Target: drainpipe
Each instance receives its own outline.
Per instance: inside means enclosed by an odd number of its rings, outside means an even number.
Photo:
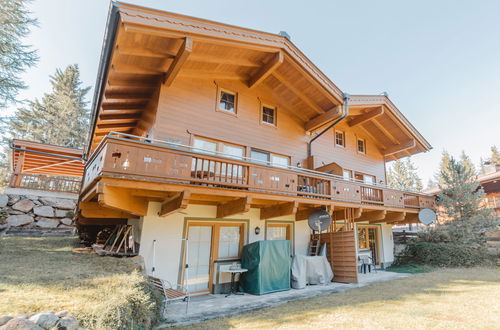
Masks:
[[[308,146],[307,153],[308,158],[312,156],[312,143],[321,136],[333,127],[347,116],[349,112],[349,103],[350,95],[346,93],[345,92],[343,96],[344,104],[344,112],[342,116],[314,137],[308,142]]]

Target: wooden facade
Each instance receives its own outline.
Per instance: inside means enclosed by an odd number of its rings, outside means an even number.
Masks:
[[[156,216],[166,218],[187,210],[192,204],[215,207],[217,220],[258,210],[262,221],[287,216],[296,221],[305,221],[310,213],[321,207],[329,211],[334,220],[351,225],[342,232],[333,231],[321,238],[330,242],[330,261],[337,270],[337,281],[357,282],[356,264],[355,223],[409,223],[418,221],[417,214],[421,208],[434,208],[434,197],[386,188],[385,162],[429,150],[429,144],[385,95],[346,95],[325,76],[287,37],[121,3],[113,3],[108,20],[93,104],[92,124],[86,151],[87,160],[79,204],[78,221],[83,226],[102,225],[151,216],[150,202],[162,203]],[[335,121],[339,121],[332,129],[324,130]]]

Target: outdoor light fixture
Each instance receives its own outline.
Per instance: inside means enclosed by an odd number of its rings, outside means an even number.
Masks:
[[[260,227],[256,226],[258,227],[255,227],[255,234],[258,235],[260,234]]]

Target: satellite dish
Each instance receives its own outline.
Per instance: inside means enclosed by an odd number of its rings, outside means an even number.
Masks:
[[[428,208],[424,208],[418,213],[418,217],[420,222],[426,225],[428,225],[434,222],[437,218],[436,214],[433,210]]]
[[[322,209],[318,209],[310,214],[308,218],[308,223],[311,229],[315,231],[319,231],[320,232],[327,229],[330,225],[332,221],[330,214],[326,211]]]

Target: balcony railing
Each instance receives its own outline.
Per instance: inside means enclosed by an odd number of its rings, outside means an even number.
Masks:
[[[240,189],[257,192],[280,194],[319,199],[343,201],[353,203],[381,205],[399,208],[413,208],[434,207],[434,197],[420,194],[405,192],[378,185],[374,185],[352,180],[346,180],[341,177],[321,172],[305,169],[257,163],[214,152],[208,152],[186,146],[132,136],[121,133],[110,133],[100,144],[87,164],[84,180],[84,189],[100,175],[115,176],[193,185]]]
[[[74,193],[78,193],[80,189],[81,184],[81,180],[77,179],[70,179],[54,177],[46,175],[33,174],[19,173],[13,173],[11,180],[10,187],[49,191],[60,192]]]

